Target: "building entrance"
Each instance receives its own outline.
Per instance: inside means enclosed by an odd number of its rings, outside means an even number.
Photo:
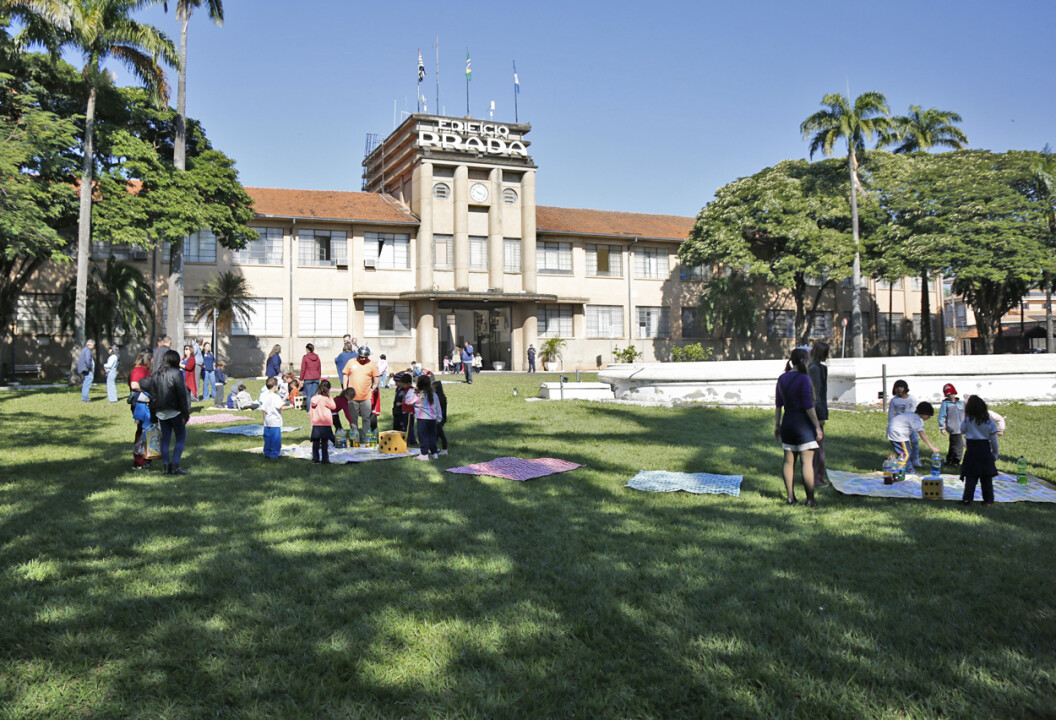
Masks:
[[[484,370],[500,369],[495,364],[500,362],[505,370],[512,369],[512,308],[510,303],[465,303],[440,303],[438,315],[440,319],[439,346],[440,357],[451,357],[454,349],[463,347],[463,343],[468,340],[482,359]]]

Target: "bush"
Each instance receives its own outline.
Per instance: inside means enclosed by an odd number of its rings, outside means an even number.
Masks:
[[[613,351],[613,355],[616,362],[625,363],[633,363],[639,358],[643,356],[642,352],[637,350],[632,344],[625,349],[622,349],[617,346]]]
[[[696,362],[709,360],[713,357],[714,349],[709,347],[705,348],[700,343],[696,343],[682,347],[673,347],[672,352],[673,362]]]

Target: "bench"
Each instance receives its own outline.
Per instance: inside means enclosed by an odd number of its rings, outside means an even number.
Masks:
[[[14,373],[16,377],[19,375],[31,375],[38,378],[43,377],[42,366],[39,362],[35,364],[14,364]]]

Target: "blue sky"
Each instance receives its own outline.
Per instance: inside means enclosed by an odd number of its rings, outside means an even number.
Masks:
[[[214,145],[236,159],[243,183],[252,186],[359,191],[366,134],[391,132],[394,114],[415,109],[417,52],[421,49],[428,74],[422,86],[431,112],[436,112],[436,37],[440,46],[440,105],[447,115],[466,114],[465,59],[467,44],[472,58],[471,115],[485,119],[493,99],[498,121],[513,121],[512,61],[516,60],[521,84],[519,119],[532,124],[530,153],[538,166],[537,201],[545,205],[694,216],[720,186],[787,158],[806,157],[806,146],[797,128],[829,92],[883,91],[896,115],[914,104],[959,112],[972,147],[999,151],[1056,145],[1056,93],[1053,88],[1055,3],[1050,0],[919,0],[882,3],[750,0],[735,3],[654,1],[478,3],[225,0],[225,26],[216,28],[202,10],[192,17],[189,35],[188,113],[202,121]],[[175,14],[164,15],[158,7],[138,16],[177,37]]]

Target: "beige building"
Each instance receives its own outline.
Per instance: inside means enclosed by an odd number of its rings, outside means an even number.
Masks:
[[[696,342],[715,348],[719,357],[773,357],[792,346],[790,298],[780,292],[761,292],[758,333],[748,338],[704,338],[696,329],[696,300],[709,270],[678,267],[677,250],[694,225],[695,218],[536,206],[537,168],[528,152],[530,126],[416,114],[409,117],[364,159],[364,192],[246,188],[255,201],[259,239],[240,251],[225,250],[207,230],[188,238],[185,255],[186,335],[210,336],[210,325],[193,320],[200,287],[220,270],[244,275],[254,296],[252,321],[238,322],[220,348],[234,376],[261,373],[268,350],[277,343],[287,364],[296,367],[307,342],[326,360],[340,353],[340,337],[348,332],[399,368],[416,359],[433,369],[467,339],[482,355],[485,369],[527,369],[526,350],[552,337],[564,338],[563,367],[593,369],[612,361],[614,349],[634,345],[648,362],[670,360],[672,346]],[[70,338],[58,334],[53,289],[57,281],[53,271],[43,274],[18,307],[13,363],[41,362],[57,369],[69,363]],[[102,260],[111,254],[134,264],[155,281],[155,334],[165,334],[167,249],[153,251],[97,243],[92,258]],[[850,290],[847,284],[824,293],[811,335],[838,340],[841,317],[849,315]],[[920,288],[899,291],[897,322],[910,323]],[[886,314],[887,290],[869,285],[866,318],[877,317],[874,296]],[[137,347],[148,344],[142,339],[128,343]]]

